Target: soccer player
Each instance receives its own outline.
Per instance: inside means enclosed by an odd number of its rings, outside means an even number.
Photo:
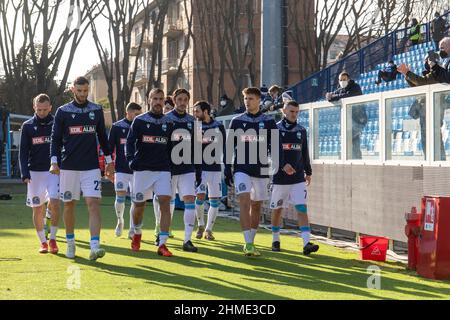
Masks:
[[[174,92],[173,99],[174,97],[175,109],[166,114],[169,120],[174,123],[174,131],[171,138],[173,148],[178,149],[179,146],[191,146],[191,155],[184,155],[184,152],[171,156],[172,166],[172,198],[175,199],[177,190],[180,197],[184,202],[185,209],[184,214],[185,233],[184,237],[183,250],[189,252],[197,252],[198,248],[193,245],[191,239],[192,234],[195,223],[195,189],[196,183],[194,159],[194,126],[195,118],[191,115],[187,114],[186,111],[190,98],[190,93],[184,89],[178,89]],[[174,156],[182,158],[179,164],[175,161]]]
[[[163,90],[156,88],[150,91],[148,101],[150,111],[135,118],[132,124],[127,138],[126,151],[126,157],[130,167],[133,171],[132,201],[134,202],[133,218],[134,224],[134,233],[132,239],[131,247],[133,251],[139,251],[142,237],[142,224],[146,201],[151,198],[153,192],[157,195],[161,211],[161,231],[159,235],[158,255],[169,257],[173,255],[165,245],[169,236],[169,229],[171,222],[170,210],[169,206],[172,193],[171,184],[170,159],[171,145],[170,139],[173,127],[171,121],[163,114],[164,92]]]
[[[160,231],[160,214],[161,216],[160,209],[158,199],[156,195],[154,193],[153,200],[153,206],[155,218],[155,229],[154,234],[156,238],[155,244],[158,245],[158,238]],[[164,115],[173,110],[175,105],[171,96],[170,95],[165,98],[163,111]],[[171,199],[170,204],[171,219],[173,219],[173,215],[175,207],[175,199]],[[174,236],[170,227],[169,232],[169,238],[173,238]]]
[[[261,113],[260,108],[261,91],[257,88],[247,88],[243,90],[246,112],[233,118],[230,124],[227,140],[227,148],[231,147],[230,153],[228,153],[225,169],[225,182],[230,188],[233,183],[233,176],[229,159],[234,155],[234,172],[235,190],[236,194],[239,198],[240,212],[240,221],[244,236],[245,244],[243,249],[245,256],[259,256],[260,252],[254,247],[254,242],[260,219],[262,202],[268,200],[269,176],[268,161],[263,161],[261,154],[267,155],[267,151],[270,151],[274,165],[277,166],[278,162],[275,158],[281,151],[271,152],[276,149],[276,145],[272,146],[271,136],[273,132],[278,133],[278,129],[275,120],[271,117]],[[267,138],[266,145],[263,144]]]
[[[47,253],[50,249],[50,253],[55,254],[59,251],[56,241],[56,236],[59,218],[59,177],[51,174],[48,170],[48,165],[50,158],[50,140],[54,116],[50,113],[52,108],[50,98],[45,94],[40,94],[33,99],[34,116],[30,119],[23,123],[21,130],[21,137],[19,153],[21,176],[22,180],[27,184],[27,206],[31,207],[33,212],[33,220],[40,243],[40,253]],[[47,200],[51,211],[50,239],[48,245],[44,229],[44,219],[47,207],[46,204]]]
[[[202,157],[201,171],[196,170],[196,181],[201,181],[196,191],[196,212],[198,224],[198,228],[196,238],[201,239],[205,231],[204,212],[203,204],[206,196],[206,190],[208,190],[208,194],[210,206],[208,212],[208,217],[207,221],[205,239],[210,240],[215,240],[212,230],[219,210],[220,200],[222,194],[221,173],[221,166],[222,158],[226,160],[226,147],[225,143],[226,139],[226,135],[224,126],[211,118],[211,107],[209,103],[205,101],[199,101],[194,106],[194,114],[197,120],[202,122],[202,153],[207,147],[210,151],[214,144],[218,145],[211,156],[213,161],[205,161],[206,159]],[[220,151],[217,155],[215,151]]]
[[[100,211],[101,189],[101,173],[99,167],[97,147],[97,137],[106,160],[105,174],[112,182],[114,178],[114,166],[112,162],[111,153],[105,128],[104,116],[102,107],[87,100],[89,89],[89,81],[83,77],[77,77],[71,88],[74,98],[71,102],[59,108],[56,113],[52,132],[51,145],[51,173],[60,175],[60,197],[64,204],[64,219],[66,231],[67,247],[66,257],[73,259],[75,255],[75,236],[74,232],[75,222],[75,212],[76,201],[80,200],[80,192],[83,193],[89,212],[89,224],[91,237],[90,244],[90,260],[96,260],[105,256],[105,250],[100,247],[101,215]],[[61,168],[59,168],[57,159],[61,158]]]
[[[132,183],[133,173],[129,166],[125,156],[125,147],[126,141],[132,121],[139,115],[142,113],[142,106],[132,102],[126,106],[126,117],[118,122],[114,123],[110,131],[109,138],[108,137],[111,150],[115,155],[115,190],[116,194],[115,205],[115,210],[117,218],[117,225],[115,230],[115,234],[118,238],[122,235],[124,224],[125,201],[128,188],[130,189],[130,195],[132,192]],[[132,212],[133,208],[133,201],[130,208],[130,227],[128,236],[131,238],[134,227],[133,226],[133,216]]]
[[[277,125],[280,131],[280,139],[283,151],[281,169],[273,176],[273,185],[270,208],[273,209],[272,214],[272,232],[273,236],[272,251],[280,251],[280,227],[282,212],[283,208],[287,208],[289,203],[293,204],[298,214],[298,224],[303,240],[303,253],[306,255],[318,251],[319,246],[310,242],[310,235],[311,231],[307,214],[307,193],[306,186],[310,186],[312,171],[309,154],[306,129],[297,123],[299,111],[299,106],[297,102],[293,101],[289,101],[284,106],[283,110],[284,118]]]

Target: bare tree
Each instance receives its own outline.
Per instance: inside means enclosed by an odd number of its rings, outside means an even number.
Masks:
[[[50,85],[54,86],[57,73],[62,71],[62,78],[53,94],[60,96],[64,93],[73,59],[77,48],[90,24],[87,18],[87,11],[97,6],[97,1],[91,1],[85,5],[80,4],[80,0],[71,0],[67,2],[63,0],[50,1],[46,0],[39,1],[35,0],[6,0],[0,2],[0,23],[3,27],[0,36],[0,48],[6,80],[9,85],[16,88],[28,78],[25,68],[31,68],[34,75],[35,87],[35,92],[49,92]],[[64,14],[64,10],[68,11],[66,15],[66,25],[62,30],[56,27],[57,20]],[[25,101],[21,101],[22,96],[14,99],[15,107],[20,108]],[[69,56],[64,66],[62,59],[65,54]],[[76,25],[72,25],[76,18]],[[25,63],[28,58],[29,63]]]
[[[186,20],[187,24],[187,29],[186,32],[188,33],[183,35],[184,44],[183,51],[181,55],[178,60],[177,73],[176,71],[175,79],[179,79],[183,71],[183,65],[191,44],[191,39],[193,35],[193,10],[192,0],[189,0],[189,5],[187,0],[183,0],[184,16]],[[169,88],[169,92],[173,92],[176,89],[177,83],[173,82]],[[189,7],[192,10],[188,10]]]
[[[254,1],[225,0],[217,2],[221,15],[221,19],[225,26],[224,31],[223,44],[228,48],[225,57],[225,63],[236,90],[235,95],[233,100],[241,99],[240,93],[244,86],[243,79],[249,77],[251,81],[255,81],[256,77],[255,54],[256,54],[255,45],[255,36],[253,26],[253,20],[256,13]]]
[[[150,65],[149,79],[147,84],[146,97],[152,88],[160,87],[161,85],[162,71],[161,67],[157,67],[162,65],[162,56],[163,58],[162,46],[164,31],[165,21],[167,16],[169,5],[169,1],[163,0],[156,0],[156,9],[152,13],[153,36],[152,39],[153,43],[159,45],[153,45],[151,52]]]
[[[137,43],[134,44],[137,49],[136,57],[141,55],[145,31],[148,29],[150,19],[149,0],[110,1],[106,0],[101,0],[96,12],[92,10],[88,10],[88,16],[91,21],[91,27],[94,40],[108,87],[108,98],[111,109],[112,120],[117,121],[116,114],[120,118],[125,115],[125,106],[130,100],[132,91],[136,78],[136,73],[139,65],[137,57],[134,62],[130,61],[131,53],[133,42],[133,32],[137,26],[140,30],[141,37],[136,39]],[[95,15],[100,13],[109,23],[108,31],[109,41],[106,45],[100,38],[95,21]],[[117,99],[114,102],[114,91],[117,95]],[[143,19],[139,19],[139,13],[143,14]],[[86,5],[90,1],[84,0]],[[130,77],[127,76],[130,69]]]
[[[305,61],[300,60],[299,63],[304,69],[306,64],[312,67],[312,71],[316,71],[326,67],[327,63],[328,53],[337,36],[342,29],[346,18],[351,11],[350,0],[332,0],[323,2],[319,1],[291,1],[288,10],[289,21],[288,26],[291,36],[296,44],[299,51],[304,53]],[[312,25],[312,31],[307,27]]]

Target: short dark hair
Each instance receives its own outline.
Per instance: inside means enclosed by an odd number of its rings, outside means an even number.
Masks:
[[[88,84],[89,86],[89,82],[87,78],[83,76],[80,76],[76,78],[73,83],[74,87],[76,85],[83,85]]]
[[[46,94],[42,93],[38,95],[33,99],[33,105],[36,106],[38,102],[39,103],[43,103],[47,102],[51,103],[50,97]]]
[[[183,88],[178,88],[180,89],[176,89],[173,95],[173,98],[176,99],[177,97],[178,96],[182,94],[186,94],[190,100],[191,97],[189,91],[187,91],[187,90]]]
[[[349,78],[351,78],[349,73],[345,71],[343,71],[339,74],[339,78],[340,76],[344,76],[344,75],[348,77]]]
[[[209,116],[211,113],[211,105],[206,101],[202,101],[204,100],[200,101],[199,101],[194,104],[194,108],[199,107],[200,107],[203,112],[206,110]]]
[[[296,101],[292,100],[291,100],[287,102],[286,101],[285,106],[288,106],[299,107],[299,105]]]
[[[138,104],[133,102],[129,102],[126,108],[126,110],[127,112],[132,110],[137,111],[141,111],[142,109],[142,107]]]
[[[164,91],[162,89],[158,88],[153,88],[149,93],[148,97],[151,97],[152,95],[162,93],[164,95],[165,95]]]
[[[168,95],[170,96],[167,96],[164,102],[164,106],[165,105],[169,104],[172,108],[173,107],[175,106],[172,96]]]
[[[282,92],[282,88],[277,85],[274,85],[269,88],[269,93],[271,93],[275,91],[278,91],[276,92],[280,93]]]
[[[255,95],[261,98],[261,92],[259,88],[253,87],[248,87],[250,88],[245,88],[242,92],[243,95]]]

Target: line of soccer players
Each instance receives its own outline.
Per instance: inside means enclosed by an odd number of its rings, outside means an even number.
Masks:
[[[197,239],[214,240],[213,229],[218,212],[222,190],[222,164],[224,164],[225,183],[230,187],[234,184],[240,207],[240,220],[245,242],[243,250],[246,256],[260,256],[254,244],[260,219],[263,200],[269,200],[269,191],[272,184],[270,204],[272,215],[273,251],[280,251],[280,222],[282,210],[292,203],[298,213],[299,226],[303,240],[303,253],[307,255],[318,250],[318,246],[311,243],[306,201],[307,195],[306,186],[310,184],[312,172],[309,156],[306,130],[297,123],[299,107],[295,101],[287,101],[283,109],[284,118],[278,123],[271,117],[260,112],[261,92],[256,87],[243,90],[246,112],[231,120],[228,136],[223,125],[211,118],[211,107],[205,100],[194,103],[194,117],[186,112],[191,97],[186,89],[177,89],[173,95],[173,101],[166,100],[163,90],[157,88],[150,91],[147,101],[149,111],[143,114],[140,105],[131,102],[127,107],[125,118],[113,124],[107,138],[102,107],[87,100],[90,85],[86,78],[80,77],[75,80],[71,89],[74,100],[58,109],[54,118],[50,113],[52,107],[49,96],[40,93],[33,101],[35,115],[22,126],[20,150],[20,164],[23,181],[28,184],[27,205],[33,208],[33,221],[41,244],[39,252],[56,254],[58,250],[56,239],[60,199],[64,204],[63,215],[66,232],[67,258],[75,258],[75,206],[82,192],[89,210],[90,244],[90,261],[105,256],[105,250],[100,247],[101,216],[100,211],[101,187],[101,174],[98,161],[97,144],[102,148],[106,161],[105,176],[114,183],[116,194],[114,206],[117,218],[116,236],[120,237],[123,231],[126,193],[130,189],[131,199],[129,236],[132,250],[140,251],[144,212],[147,200],[153,199],[156,224],[155,230],[157,253],[166,257],[173,256],[166,245],[171,232],[170,228],[175,207],[174,200],[177,193],[184,202],[184,234],[183,251],[198,252],[191,240],[196,218],[198,222]],[[280,165],[270,184],[269,163],[259,156],[254,159],[254,154],[259,155],[270,151],[273,161]],[[47,244],[43,223],[47,201],[51,212],[50,240]],[[205,228],[203,207],[207,192],[209,199],[208,221]],[[212,150],[211,157],[207,159],[201,156]],[[202,146],[200,150],[196,150],[198,143]]]

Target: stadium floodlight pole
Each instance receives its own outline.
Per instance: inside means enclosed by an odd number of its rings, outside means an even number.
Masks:
[[[282,26],[282,0],[261,0],[261,26],[261,78],[261,87],[264,83],[269,86],[276,84],[280,85],[283,81],[283,49]]]

